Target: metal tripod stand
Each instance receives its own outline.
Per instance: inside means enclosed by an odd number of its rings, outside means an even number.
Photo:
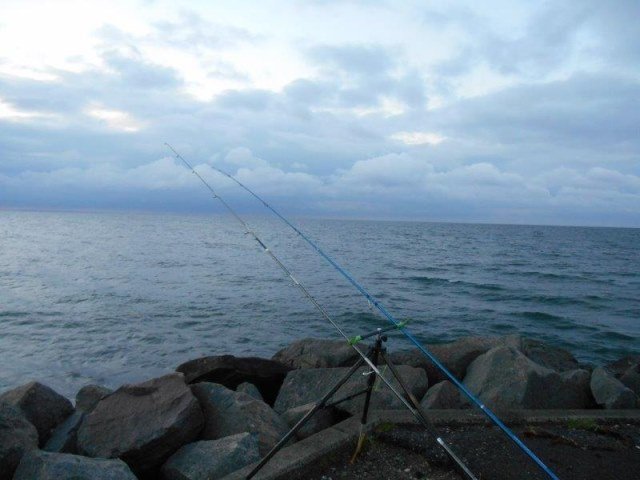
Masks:
[[[351,462],[353,462],[363,447],[366,435],[365,428],[367,423],[371,399],[375,384],[376,377],[380,372],[372,371],[364,374],[368,376],[366,388],[355,393],[331,402],[328,402],[333,396],[352,376],[365,362],[365,358],[361,357],[337,383],[322,397],[260,461],[246,477],[247,480],[253,478],[276,453],[285,446],[292,436],[306,424],[315,413],[321,409],[339,404],[365,394],[365,399],[361,418],[359,438]],[[352,345],[368,338],[375,337],[375,342],[368,350],[366,357],[376,366],[382,360],[398,383],[406,396],[406,400],[400,396],[392,387],[393,392],[436,440],[460,472],[470,480],[478,480],[464,463],[434,431],[433,427],[422,412],[417,400],[410,391],[401,377],[397,369],[390,360],[386,352],[385,343],[388,337],[383,333],[396,328],[395,325],[384,329],[379,328],[372,332],[358,336],[350,341]],[[384,382],[389,385],[388,381]]]

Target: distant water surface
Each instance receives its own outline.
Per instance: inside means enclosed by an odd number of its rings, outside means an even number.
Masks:
[[[219,215],[181,215],[0,212],[0,391],[35,378],[72,397],[80,386],[94,381],[111,387],[172,371],[179,363],[205,354],[270,355],[293,340],[307,336],[338,338],[332,329],[230,217]],[[521,333],[570,349],[580,360],[601,363],[629,353],[640,353],[640,229],[520,226],[319,220],[299,219],[295,222],[378,297],[398,319],[411,319],[410,328],[425,342],[445,342],[464,335],[500,335]],[[249,222],[351,336],[386,324],[338,274],[324,263],[322,259],[273,218],[249,217]],[[407,342],[397,334],[391,338],[389,349],[409,348]]]

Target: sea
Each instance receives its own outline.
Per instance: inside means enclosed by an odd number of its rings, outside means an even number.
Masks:
[[[0,392],[35,379],[72,398],[81,386],[92,383],[115,387],[171,372],[182,362],[205,355],[233,354],[269,357],[292,341],[306,337],[340,339],[339,335],[234,218],[217,212],[196,214],[48,212],[0,211]],[[466,335],[500,336],[520,333],[570,350],[582,363],[602,364],[625,355],[640,354],[640,229],[340,220],[293,218],[294,222],[348,271],[399,320],[409,320],[408,328],[424,343],[447,342]],[[317,300],[348,336],[365,333],[388,324],[365,299],[294,232],[275,218],[248,215],[247,224]],[[389,336],[388,350],[406,350],[411,344],[397,331]]]

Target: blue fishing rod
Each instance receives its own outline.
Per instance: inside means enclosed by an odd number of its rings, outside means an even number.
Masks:
[[[524,453],[551,479],[559,480],[558,476],[510,429],[502,421],[459,380],[445,367],[443,363],[418,340],[406,327],[405,323],[397,320],[386,308],[382,303],[378,300],[344,268],[339,264],[298,228],[262,198],[232,175],[213,165],[208,165],[214,170],[230,179],[261,203],[295,232],[364,296],[370,304],[374,306],[383,316],[409,339],[427,359],[428,359],[479,409]],[[170,145],[165,144],[173,151],[177,158],[188,164]]]
[[[315,307],[324,319],[328,321],[347,342],[350,347],[360,356],[360,360],[352,367],[347,375],[337,384],[278,442],[245,478],[250,479],[278,452],[304,423],[316,412],[325,406],[327,401],[353,374],[360,365],[367,364],[371,370],[391,391],[395,396],[425,428],[430,435],[434,437],[437,443],[446,453],[463,476],[469,480],[479,480],[464,462],[435,430],[432,424],[423,413],[417,401],[411,394],[394,367],[387,358],[379,342],[376,349],[370,349],[366,354],[357,346],[361,341],[375,335],[383,342],[387,339],[382,337],[382,333],[395,329],[400,328],[405,324],[393,325],[386,328],[377,328],[374,332],[350,338],[346,334],[310,292],[303,283],[296,279],[288,268],[236,212],[211,186],[195,169],[189,162],[185,159],[169,144],[164,144],[174,153],[176,158],[184,163],[198,178],[210,192],[241,225],[247,234],[251,236],[301,292]],[[408,398],[404,398],[395,386],[383,374],[377,366],[377,350],[382,357]],[[362,447],[365,437],[366,412],[369,408],[365,406],[364,413],[361,421],[359,438],[353,460]],[[363,393],[364,391],[338,401],[341,402]],[[367,389],[374,387],[372,381]],[[366,399],[370,398],[369,392]],[[369,358],[370,353],[373,357]]]

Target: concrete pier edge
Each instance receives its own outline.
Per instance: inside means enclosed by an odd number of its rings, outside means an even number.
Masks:
[[[301,473],[315,462],[351,443],[355,446],[359,431],[359,418],[352,417],[344,421],[281,450],[271,460],[253,479],[258,480],[277,480],[287,478],[292,475]],[[570,421],[588,419],[601,423],[626,422],[640,425],[640,410],[516,410],[499,412],[502,419],[508,425],[565,424]],[[425,412],[429,420],[436,426],[477,425],[490,424],[482,413],[472,410],[430,410]],[[371,413],[370,420],[367,426],[370,431],[382,424],[407,425],[418,424],[410,412],[401,410],[379,410]],[[226,476],[221,480],[243,480],[256,464],[254,463]]]

